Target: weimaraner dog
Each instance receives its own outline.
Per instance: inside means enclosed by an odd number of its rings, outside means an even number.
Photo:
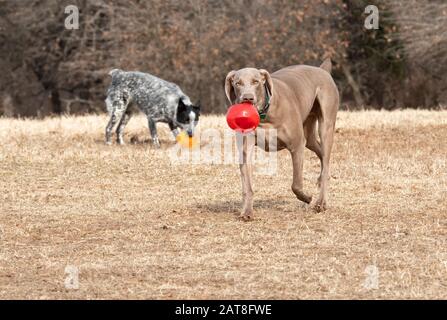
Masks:
[[[267,134],[263,148],[268,152],[269,143],[275,143],[278,151],[287,148],[291,154],[293,165],[293,177],[292,190],[298,199],[306,203],[311,203],[312,197],[303,192],[303,166],[304,146],[316,153],[320,160],[321,170],[318,180],[320,192],[314,208],[319,212],[327,209],[327,199],[330,157],[333,141],[336,118],[339,105],[339,94],[335,83],[330,73],[332,68],[331,59],[326,59],[320,67],[301,65],[292,66],[284,68],[271,74],[264,69],[246,68],[229,72],[225,81],[225,90],[228,100],[232,103],[250,102],[257,108],[261,118],[260,128],[265,130],[272,129],[277,129],[277,142],[270,141]],[[251,159],[257,139],[244,139],[240,168],[243,192],[243,206],[241,218],[245,220],[250,220],[253,214],[252,165]],[[319,140],[317,138],[317,120]]]

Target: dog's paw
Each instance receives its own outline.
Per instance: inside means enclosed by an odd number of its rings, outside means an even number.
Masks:
[[[110,146],[112,145],[112,142],[110,141],[105,141],[105,145]]]
[[[293,192],[299,200],[304,202],[308,204],[311,203],[312,200],[312,196],[308,195],[301,190],[302,189],[297,188],[292,185],[292,190]]]
[[[245,222],[252,221],[253,219],[253,213],[251,212],[244,212],[246,213],[241,213],[238,218],[240,220]]]
[[[327,204],[325,200],[319,200],[315,203],[314,208],[314,210],[319,213],[325,211],[327,208]]]
[[[320,175],[317,180],[316,182],[316,186],[319,188],[321,188],[322,179],[321,175]]]

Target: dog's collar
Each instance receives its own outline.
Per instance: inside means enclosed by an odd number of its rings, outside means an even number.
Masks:
[[[265,90],[265,104],[262,110],[258,110],[258,113],[260,117],[261,122],[265,120],[267,115],[268,110],[270,106],[271,95],[267,87],[268,86],[264,86]]]

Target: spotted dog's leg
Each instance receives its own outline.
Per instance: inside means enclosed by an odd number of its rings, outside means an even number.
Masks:
[[[109,113],[110,117],[110,119],[106,127],[105,134],[105,142],[107,145],[111,145],[111,138],[113,127],[116,121],[116,116],[114,115],[113,104],[113,103],[108,96],[106,100],[107,109]]]
[[[153,143],[156,148],[160,148],[160,144],[157,132],[156,125],[155,121],[150,117],[148,117],[148,124],[152,140]]]
[[[168,124],[171,131],[174,137],[174,139],[176,139],[179,133],[179,130],[177,126],[175,126],[173,122],[169,122]]]
[[[253,191],[252,187],[253,177],[253,154],[255,146],[255,140],[254,136],[247,136],[243,138],[242,149],[239,150],[242,160],[239,165],[240,169],[241,176],[242,188],[243,208],[240,217],[243,220],[247,221],[252,219],[253,213]]]
[[[124,129],[131,117],[131,113],[128,108],[121,119],[120,123],[119,123],[116,131],[117,137],[117,143],[121,145],[124,145],[123,134]]]
[[[111,145],[111,138],[113,129],[117,122],[121,122],[123,116],[126,111],[129,101],[124,94],[117,98],[112,100],[109,96],[106,101],[109,112],[111,115],[109,122],[106,127],[105,138],[106,144]]]

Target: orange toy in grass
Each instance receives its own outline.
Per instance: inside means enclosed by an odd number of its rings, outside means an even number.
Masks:
[[[185,132],[183,131],[179,133],[176,138],[177,141],[182,147],[187,148],[194,148],[197,144],[197,140],[193,137],[189,137],[189,135]]]
[[[258,111],[255,106],[250,103],[243,103],[239,104],[235,104],[228,109],[226,117],[227,123],[231,129],[243,133],[247,133],[252,131],[256,129],[260,122],[260,117]]]

